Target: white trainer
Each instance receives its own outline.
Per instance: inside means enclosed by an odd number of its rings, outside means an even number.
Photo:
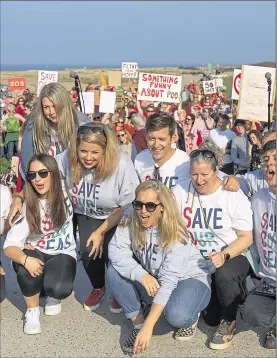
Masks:
[[[47,296],[46,301],[45,308],[45,312],[44,310],[45,315],[50,316],[56,315],[60,313],[61,311],[61,301],[51,297]]]
[[[39,317],[40,319],[40,311],[39,307],[34,307],[36,308],[31,308],[27,309],[27,311],[25,315],[24,324],[24,333],[27,334],[32,335],[41,333],[41,327]]]

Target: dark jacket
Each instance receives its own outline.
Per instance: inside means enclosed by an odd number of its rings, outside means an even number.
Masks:
[[[27,167],[28,164],[33,155],[36,154],[35,151],[33,139],[33,130],[34,117],[31,115],[28,119],[28,123],[25,130],[23,135],[21,147],[22,159],[20,170],[23,179],[25,179],[25,174]],[[83,124],[91,122],[91,118],[90,120],[86,115],[81,112],[77,111],[78,118],[78,122],[79,126],[83,125]],[[51,140],[50,136],[46,133],[47,139],[48,144],[49,142],[49,148],[50,150]]]

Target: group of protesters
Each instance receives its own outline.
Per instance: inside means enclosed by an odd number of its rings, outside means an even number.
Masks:
[[[12,262],[19,286],[27,306],[23,329],[26,334],[41,334],[39,299],[42,295],[46,297],[44,315],[55,315],[61,312],[63,300],[72,294],[79,255],[92,287],[91,292],[84,303],[84,310],[94,311],[99,308],[106,292],[110,298],[110,311],[115,314],[124,313],[134,326],[121,350],[128,354],[140,354],[149,347],[154,328],[162,313],[173,328],[175,340],[184,341],[194,338],[200,316],[210,326],[218,327],[209,342],[209,349],[220,350],[230,347],[236,334],[247,329],[263,328],[265,336],[262,346],[269,349],[276,349],[276,292],[275,287],[276,265],[276,134],[274,126],[268,128],[262,123],[237,118],[237,106],[220,89],[216,94],[205,95],[200,84],[192,82],[180,93],[179,104],[138,100],[138,88],[124,92],[125,104],[111,113],[100,113],[96,106],[94,115],[81,113],[75,90],[69,93],[58,83],[51,83],[43,87],[37,99],[27,90],[15,100],[8,96],[4,115],[1,120],[1,130],[8,158],[18,157],[17,186],[9,185],[9,181],[1,180],[1,225],[4,253]],[[5,296],[4,287],[5,273],[1,266],[1,301]],[[96,90],[91,85],[86,90]]]

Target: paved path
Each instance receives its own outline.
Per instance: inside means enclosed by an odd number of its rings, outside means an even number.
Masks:
[[[84,311],[82,304],[90,290],[89,282],[80,263],[79,264],[73,294],[67,299],[63,301],[61,314],[56,316],[44,316],[41,308],[41,317],[42,331],[41,335],[29,336],[25,335],[22,330],[23,324],[22,317],[25,310],[25,304],[16,281],[16,276],[8,260],[3,258],[3,263],[6,273],[8,297],[1,305],[1,358],[36,357],[57,357],[61,358],[76,357],[125,357],[120,348],[120,342],[125,341],[132,325],[125,319],[124,314],[116,315],[109,313],[109,301],[107,295],[101,307],[94,313]],[[205,343],[215,329],[209,329],[203,322],[199,321],[199,328],[194,339],[185,343],[172,340],[172,331],[163,318],[161,318],[155,329],[150,348],[142,357],[244,357],[275,357],[275,351],[271,351],[261,348],[257,334],[253,332],[245,332],[238,335],[235,339],[232,347],[224,351],[213,351],[206,347]]]

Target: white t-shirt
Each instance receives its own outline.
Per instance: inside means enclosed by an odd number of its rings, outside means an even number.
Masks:
[[[209,259],[208,254],[211,252],[218,252],[223,250],[238,238],[235,230],[244,231],[251,231],[253,227],[252,211],[250,202],[241,190],[235,192],[225,191],[221,185],[216,192],[210,195],[198,195],[190,181],[186,181],[182,186],[178,185],[173,190],[181,214],[185,221],[192,240],[198,248],[205,259]]]
[[[183,151],[177,148],[172,157],[162,165],[159,169],[159,178],[165,185],[171,189],[176,185],[186,180],[190,177],[190,171],[189,156]],[[138,154],[135,159],[135,168],[138,174],[139,178],[141,182],[152,179],[155,179],[154,174],[154,170],[155,162],[149,149],[146,149]]]
[[[29,243],[36,249],[46,254],[52,255],[63,254],[69,255],[76,259],[76,244],[73,233],[73,224],[72,220],[73,216],[73,208],[70,199],[64,189],[64,201],[66,213],[66,220],[62,227],[58,229],[54,230],[49,214],[49,207],[47,199],[40,199],[39,202],[41,221],[41,225],[42,235],[31,235],[26,217],[26,206],[24,202],[23,207],[23,216],[17,220],[8,232],[3,248],[6,248],[10,246],[16,246],[23,250],[24,244]]]
[[[223,131],[221,131],[217,128],[210,130],[210,139],[221,149],[225,149],[228,143],[229,142],[233,140],[236,136],[236,134],[232,131],[229,129],[227,129]],[[231,155],[229,154],[225,154],[224,157],[224,164],[227,164],[232,163]]]
[[[276,279],[276,196],[270,192],[268,188],[258,190],[251,199],[254,219],[254,242],[258,251],[259,257],[260,258],[259,275],[262,279],[265,293],[269,291],[274,294],[275,293]]]
[[[12,195],[10,190],[8,187],[1,184],[0,185],[1,202],[0,209],[0,235],[3,233],[5,221],[7,219],[10,208],[12,201]]]

